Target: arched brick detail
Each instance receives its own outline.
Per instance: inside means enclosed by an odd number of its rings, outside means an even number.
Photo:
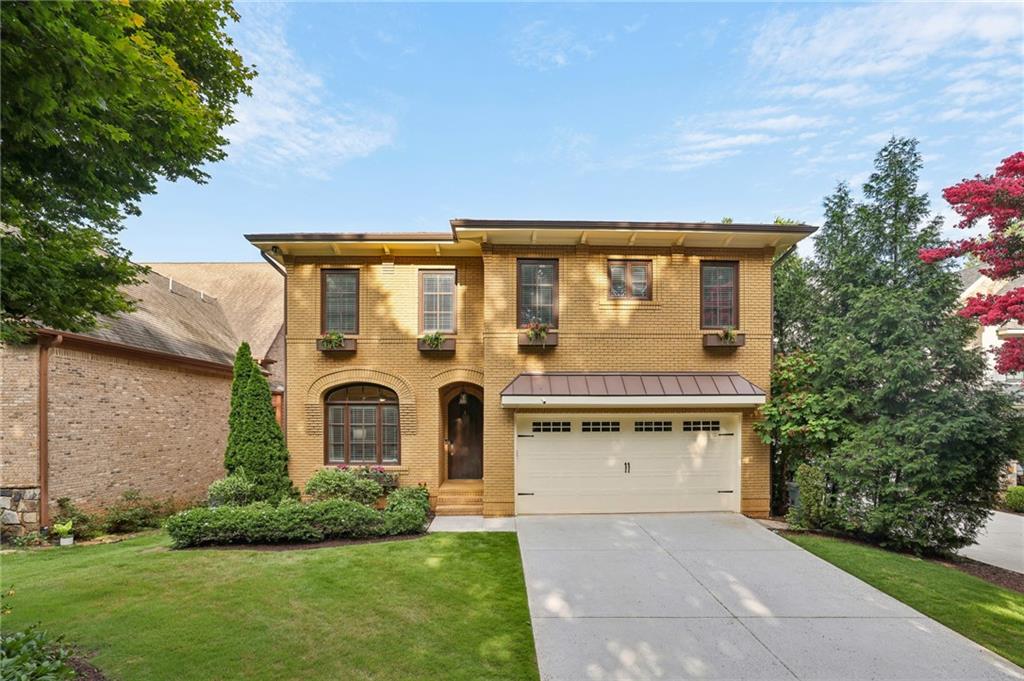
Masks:
[[[483,387],[484,383],[484,375],[482,371],[476,369],[464,368],[452,368],[439,373],[431,377],[431,381],[434,388],[439,389],[449,384],[463,382],[472,384]]]
[[[392,389],[397,393],[399,400],[400,430],[402,435],[414,435],[417,431],[417,416],[415,395],[410,384],[404,379],[394,374],[378,370],[359,368],[348,368],[326,374],[315,381],[308,388],[305,404],[306,430],[308,435],[323,437],[323,396],[327,391],[343,385],[355,383],[369,383],[376,384]]]

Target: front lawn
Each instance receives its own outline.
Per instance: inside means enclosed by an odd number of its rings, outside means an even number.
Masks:
[[[1004,589],[950,567],[933,562],[864,545],[812,534],[787,534],[785,538],[974,641],[1019,665],[1024,667],[1024,594]]]
[[[353,679],[536,679],[538,675],[516,535],[509,533],[432,534],[415,540],[290,551],[220,550],[172,551],[166,534],[158,533],[111,545],[4,554],[2,587],[14,586],[13,613],[3,619],[4,631],[36,623],[95,654],[91,661],[113,679]]]

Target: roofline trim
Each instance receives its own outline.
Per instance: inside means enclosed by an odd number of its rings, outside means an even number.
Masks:
[[[283,242],[346,242],[369,243],[422,242],[452,243],[456,240],[453,235],[446,232],[405,232],[383,233],[329,232],[314,233],[310,232],[288,233],[247,234],[243,236],[251,243],[276,241]]]
[[[657,395],[635,396],[580,396],[558,395],[502,395],[501,403],[503,407],[546,407],[557,408],[580,407],[618,407],[673,406],[689,407],[694,406],[757,406],[766,403],[766,395],[749,394],[751,395]]]
[[[589,230],[682,231],[747,232],[788,233],[807,234],[814,233],[819,227],[805,224],[745,223],[674,222],[608,221],[544,220],[510,220],[492,219],[454,218],[449,221],[454,233],[458,229],[538,229]]]
[[[141,358],[174,363],[203,369],[229,373],[233,372],[233,365],[229,363],[222,363],[171,353],[147,349],[85,335],[60,331],[48,328],[39,328],[32,331],[37,335],[60,340],[54,345],[63,345],[67,340],[78,346],[103,350],[112,353],[130,355]]]

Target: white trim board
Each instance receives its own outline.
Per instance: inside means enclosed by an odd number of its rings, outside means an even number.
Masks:
[[[511,395],[502,397],[502,407],[547,407],[554,408],[577,407],[642,407],[665,406],[693,407],[740,406],[755,406],[764,404],[766,399],[765,395],[691,396],[667,395],[629,396],[600,396],[528,395]]]

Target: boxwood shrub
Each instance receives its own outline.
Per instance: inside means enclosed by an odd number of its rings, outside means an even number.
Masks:
[[[347,499],[326,499],[303,504],[292,500],[285,500],[278,506],[263,502],[242,506],[199,507],[180,512],[168,519],[167,528],[176,548],[207,545],[295,543],[323,541],[329,539],[362,538],[418,533],[424,531],[429,511],[425,489],[402,490],[390,494],[387,508],[382,512],[364,504]]]
[[[1016,486],[1008,489],[1005,495],[1004,503],[1009,510],[1020,513],[1024,513],[1024,486]]]
[[[318,470],[307,483],[305,490],[306,494],[317,500],[331,499],[335,498],[346,499],[367,505],[373,505],[384,493],[383,487],[376,480],[356,474],[352,471],[332,468]]]

